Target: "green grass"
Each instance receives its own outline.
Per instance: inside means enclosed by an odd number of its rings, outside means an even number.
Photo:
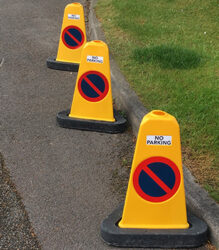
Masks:
[[[201,61],[201,57],[198,54],[191,50],[178,47],[170,45],[159,45],[161,46],[146,47],[142,48],[138,48],[134,50],[133,57],[138,63],[143,63],[152,62],[155,64],[159,64],[160,67],[164,69],[186,69],[195,68],[199,66]]]
[[[184,163],[188,166],[194,175],[212,196],[215,200],[219,201],[219,161],[218,157],[219,145],[219,83],[218,79],[219,73],[218,12],[219,2],[215,0],[156,0],[99,0],[96,9],[97,16],[102,23],[109,47],[126,78],[136,92],[147,109],[161,109],[175,116],[180,124]]]

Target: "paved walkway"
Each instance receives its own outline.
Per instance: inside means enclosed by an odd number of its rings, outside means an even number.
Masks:
[[[56,124],[55,120],[57,112],[70,107],[77,74],[75,73],[53,71],[46,68],[46,58],[56,54],[64,6],[69,2],[56,0],[52,1],[17,0],[9,2],[5,0],[1,4],[0,12],[2,28],[1,35],[1,58],[5,59],[0,69],[1,75],[1,99],[0,110],[1,116],[0,149],[5,159],[5,162],[20,193],[34,229],[44,249],[105,249],[109,248],[103,244],[99,236],[100,222],[119,204],[118,195],[112,193],[112,178],[113,174],[120,164],[120,157],[127,150],[126,146],[131,144],[131,137],[129,133],[114,135],[85,132],[60,128]]]

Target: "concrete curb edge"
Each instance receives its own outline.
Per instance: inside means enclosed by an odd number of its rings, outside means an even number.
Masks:
[[[219,248],[219,206],[214,200],[210,198],[207,192],[196,183],[194,178],[189,170],[184,166],[184,179],[186,195],[187,205],[190,210],[197,216],[203,219],[207,223],[209,227],[210,237],[211,242],[217,247]],[[127,113],[128,119],[134,134],[137,138],[138,130],[139,126],[144,115],[148,112],[142,104],[136,94],[130,89],[129,84],[125,79],[116,63],[113,59],[111,53],[110,56],[111,80],[112,81],[113,97],[118,108],[122,109]],[[101,28],[101,25],[97,19],[94,10],[97,0],[91,0],[90,5],[88,29],[90,40],[101,40],[106,41],[104,34]]]

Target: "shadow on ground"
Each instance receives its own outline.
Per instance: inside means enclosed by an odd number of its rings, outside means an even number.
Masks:
[[[183,48],[178,46],[170,45],[159,45],[161,46],[156,46],[140,48],[136,48],[133,52],[133,57],[137,62],[142,63],[153,62],[151,63],[159,64],[160,67],[166,69],[188,69],[195,68],[199,66],[201,62],[201,56],[194,51],[189,49]]]

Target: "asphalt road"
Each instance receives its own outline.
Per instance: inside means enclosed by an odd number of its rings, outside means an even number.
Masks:
[[[0,53],[1,66],[0,71],[1,77],[0,94],[0,127],[0,150],[5,160],[5,165],[9,169],[13,180],[21,196],[35,232],[41,244],[44,249],[109,249],[102,241],[99,235],[101,222],[119,203],[119,195],[113,192],[113,176],[121,161],[121,157],[127,150],[127,146],[131,144],[132,137],[130,133],[114,135],[64,129],[57,126],[55,121],[57,112],[70,107],[77,73],[61,72],[47,69],[46,64],[47,57],[56,55],[60,30],[64,7],[69,2],[60,0],[47,1],[1,0],[0,16],[1,18]]]
[[[112,249],[103,243],[99,235],[101,221],[113,211],[122,200],[120,193],[125,190],[128,176],[125,167],[121,168],[121,157],[131,158],[133,152],[132,136],[130,132],[114,135],[64,129],[57,126],[55,120],[57,112],[64,110],[70,107],[76,79],[76,73],[63,72],[47,69],[46,64],[47,57],[56,55],[64,7],[69,1],[52,0],[48,1],[40,0],[0,0],[0,20],[1,24],[0,39],[0,149],[5,161],[5,167],[9,169],[13,181],[22,199],[34,231],[43,249]]]

